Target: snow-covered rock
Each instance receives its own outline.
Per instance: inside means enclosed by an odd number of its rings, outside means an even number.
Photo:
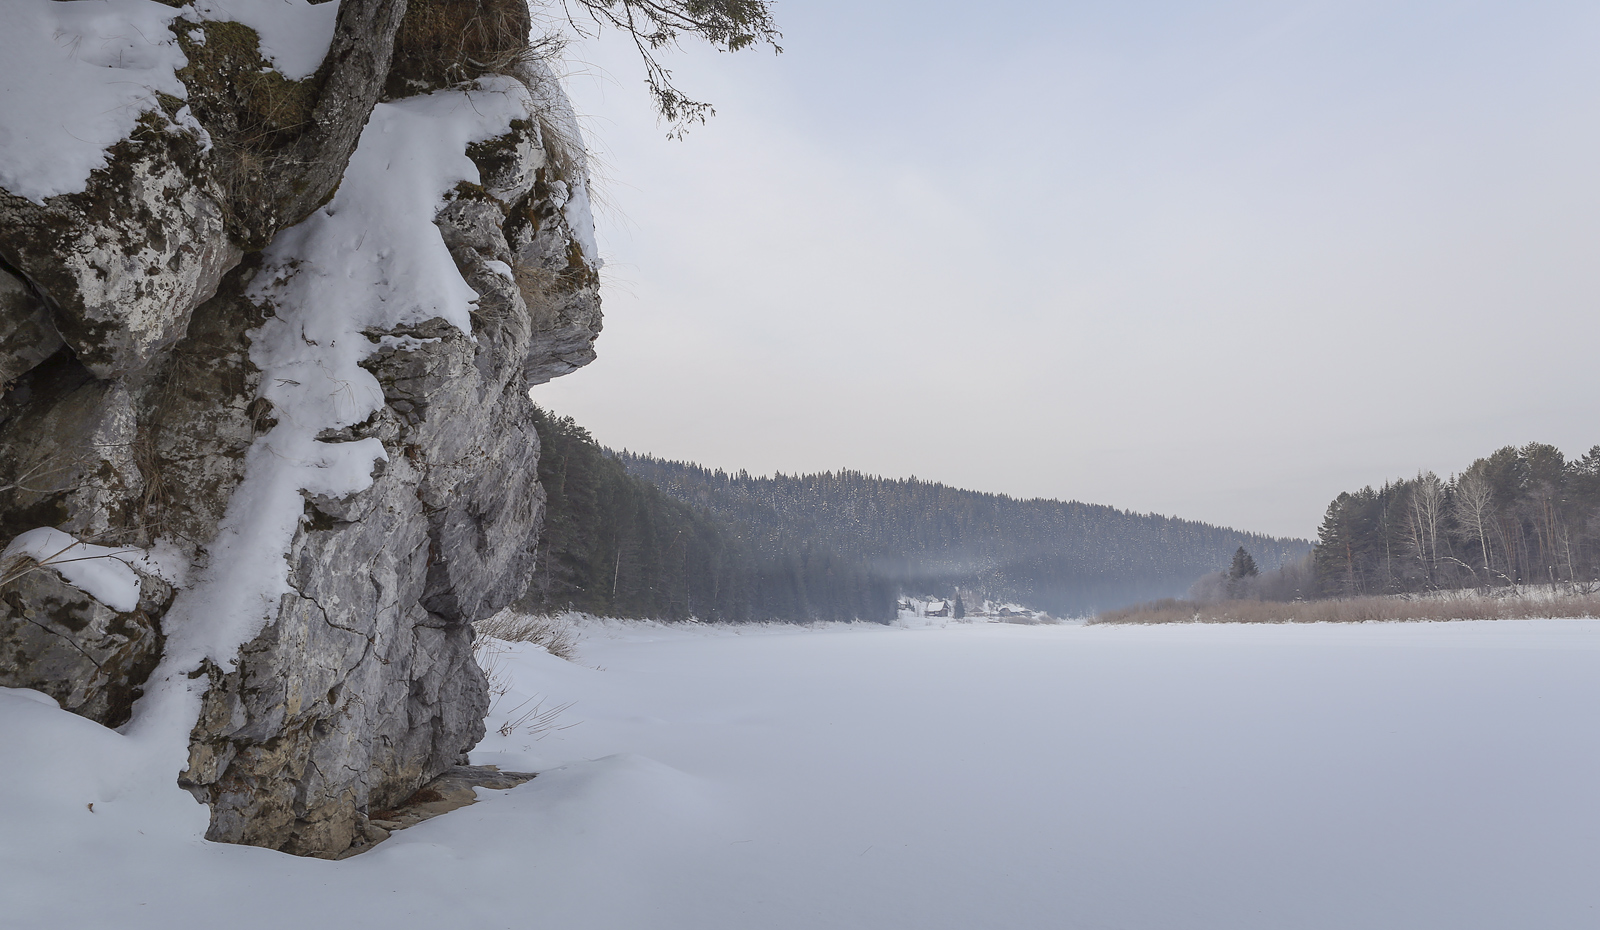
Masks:
[[[214,293],[223,275],[242,255],[224,232],[226,204],[196,135],[187,131],[169,132],[176,124],[160,111],[146,112],[130,137],[118,142],[104,153],[108,164],[88,177],[86,191],[50,197],[42,205],[0,189],[0,255],[49,297],[54,325],[81,363],[100,379],[116,378],[141,371],[183,336],[193,310]]]
[[[0,600],[0,650],[8,659],[0,662],[6,686],[36,689],[55,698],[63,708],[110,726],[126,723],[144,682],[160,659],[163,639],[156,620],[172,601],[173,589],[158,578],[135,570],[128,562],[135,551],[81,544],[68,535],[46,527],[19,535],[0,557],[0,570],[9,581]],[[26,663],[11,664],[18,654],[29,656]]]
[[[123,728],[212,810],[210,838],[335,857],[374,839],[365,812],[392,806],[453,764],[482,736],[487,687],[472,657],[472,624],[521,596],[544,506],[527,388],[591,361],[601,318],[582,142],[556,77],[523,54],[528,23],[520,1],[343,0],[337,6],[297,0],[207,0],[179,10],[148,0],[120,0],[91,9],[83,1],[11,0],[37,26],[76,16],[108,36],[119,21],[144,23],[139,56],[122,55],[122,85],[103,87],[61,48],[0,59],[0,79],[37,58],[98,94],[120,94],[126,124],[100,120],[59,165],[38,157],[0,177],[0,543],[45,526],[93,545],[141,552],[137,605],[43,567],[0,589],[0,686],[36,688],[87,717]],[[49,100],[0,110],[0,138],[17,139],[50,114]],[[435,41],[463,15],[475,43],[465,59]],[[84,114],[79,100],[61,108],[63,120]],[[32,80],[25,86],[48,98],[54,84]]]

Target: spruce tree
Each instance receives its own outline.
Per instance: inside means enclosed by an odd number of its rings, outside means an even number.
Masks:
[[[1244,578],[1257,576],[1260,572],[1252,556],[1241,546],[1235,552],[1228,574],[1229,580],[1236,583]]]

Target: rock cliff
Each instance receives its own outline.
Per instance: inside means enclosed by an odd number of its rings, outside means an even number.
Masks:
[[[40,93],[82,85],[89,104],[57,114],[74,139],[52,160],[44,107],[15,102],[0,110],[0,135],[36,144],[0,153],[0,541],[54,527],[82,545],[11,545],[0,566],[0,685],[35,688],[106,726],[156,727],[155,702],[185,709],[188,766],[174,777],[213,811],[209,838],[336,857],[382,837],[366,812],[392,807],[460,759],[481,737],[487,685],[472,656],[472,624],[522,595],[543,506],[527,388],[588,363],[601,322],[583,146],[556,78],[528,47],[529,17],[522,0],[344,0],[180,7],[144,0],[25,0],[0,68],[46,75]],[[107,594],[125,574],[134,598]]]

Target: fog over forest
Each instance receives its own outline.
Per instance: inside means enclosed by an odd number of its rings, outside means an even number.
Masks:
[[[1226,566],[1237,547],[1247,547],[1267,570],[1305,557],[1310,543],[1075,501],[1023,500],[914,479],[887,479],[851,471],[759,477],[604,449],[575,421],[540,412],[541,478],[549,496],[545,530],[537,555],[530,605],[543,609],[574,608],[602,615],[733,620],[890,620],[900,593],[950,597],[960,588],[969,602],[1016,602],[1060,616],[1079,616],[1143,600],[1182,595],[1199,576]]]

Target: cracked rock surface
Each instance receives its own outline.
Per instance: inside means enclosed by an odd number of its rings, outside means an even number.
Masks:
[[[331,858],[368,847],[383,831],[368,814],[393,808],[456,765],[483,734],[487,684],[472,655],[472,624],[518,599],[525,588],[544,505],[528,388],[592,361],[600,322],[597,264],[585,249],[587,213],[571,209],[587,183],[567,104],[548,69],[486,48],[473,51],[529,85],[537,103],[505,136],[467,147],[481,182],[458,186],[434,222],[461,276],[478,295],[470,336],[440,319],[368,335],[378,348],[364,364],[383,388],[383,405],[369,420],[325,441],[378,439],[387,454],[368,490],[338,499],[309,494],[287,558],[290,586],[267,625],[232,660],[184,671],[205,688],[181,784],[213,810],[209,838]],[[334,42],[319,73],[294,89],[306,118],[291,129],[251,130],[249,88],[227,82],[260,79],[255,65],[186,75],[194,117],[220,145],[171,128],[177,113],[152,113],[81,192],[35,202],[0,192],[0,542],[34,527],[53,526],[104,546],[164,547],[170,560],[203,567],[252,446],[282,415],[260,396],[262,375],[250,362],[251,335],[270,313],[251,297],[263,247],[330,197],[379,95],[425,92],[460,78],[459,68],[432,62],[400,17],[438,15],[438,1],[342,0]],[[137,611],[116,613],[42,566],[0,587],[0,686],[38,688],[74,711],[113,727],[126,721],[161,655],[175,586],[144,576]],[[468,17],[495,15],[505,0],[476,0]]]

